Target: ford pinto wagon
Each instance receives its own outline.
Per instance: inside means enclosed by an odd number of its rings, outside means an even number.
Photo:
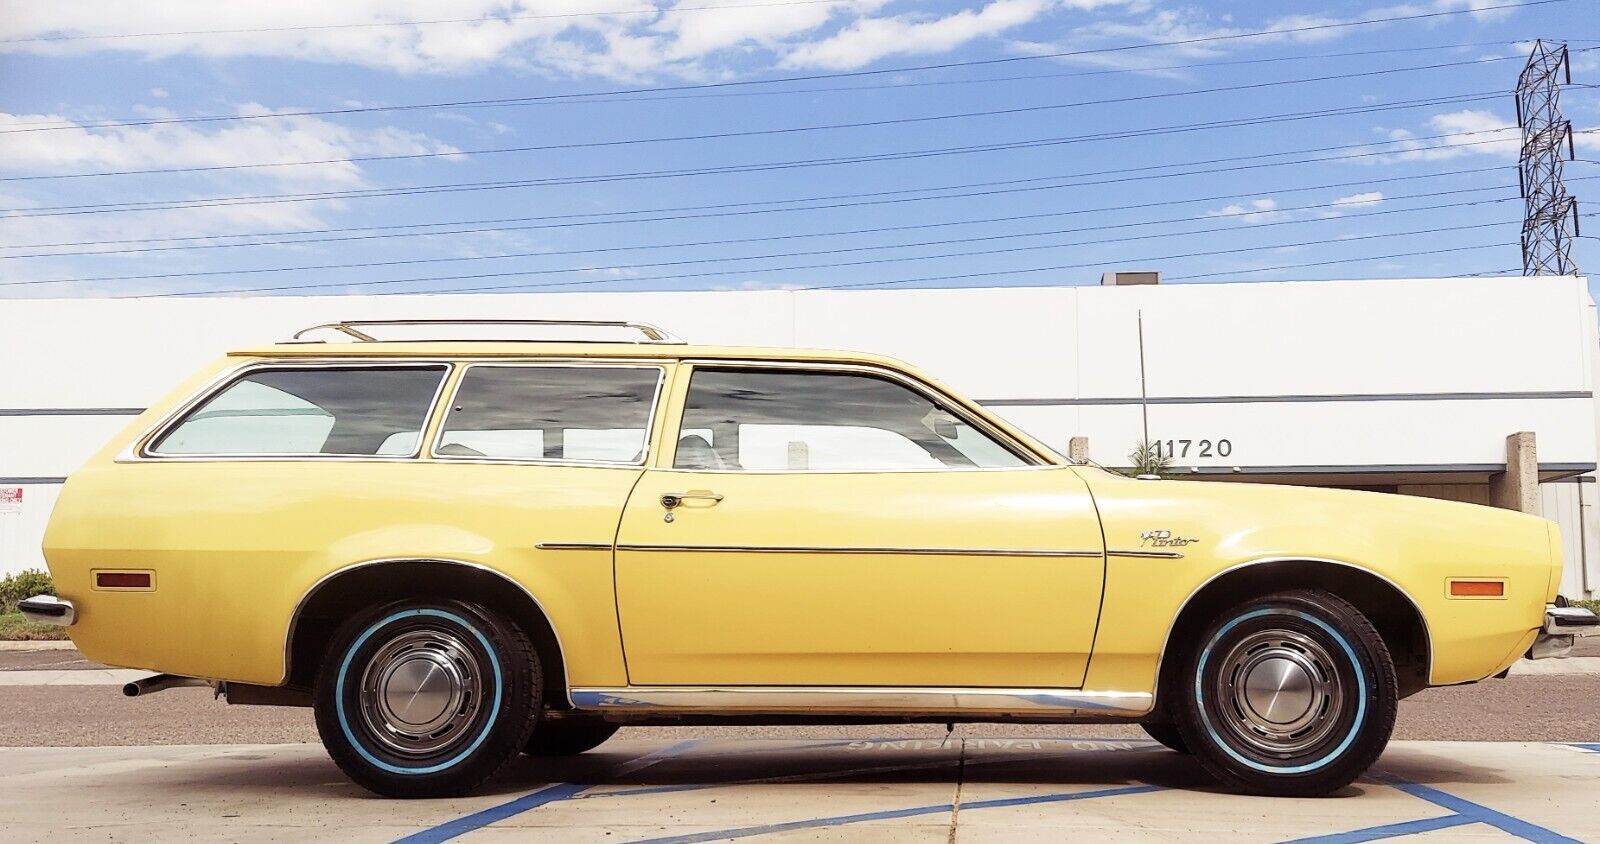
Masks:
[[[463,794],[519,754],[577,754],[600,745],[622,725],[968,722],[1135,723],[1230,786],[1262,794],[1315,795],[1343,788],[1372,764],[1390,737],[1398,701],[1421,690],[1502,676],[1518,657],[1557,655],[1596,618],[1557,599],[1561,563],[1556,525],[1537,517],[1472,505],[1373,493],[1246,484],[1131,479],[1072,461],[910,367],[885,357],[843,352],[690,346],[647,324],[522,322],[590,336],[637,327],[642,341],[440,340],[438,321],[348,322],[308,329],[294,342],[232,353],[157,403],[64,484],[44,544],[60,597],[25,601],[30,617],[64,624],[89,660],[161,672],[124,690],[139,695],[175,685],[210,684],[231,703],[311,706],[329,754],[356,783],[388,796]],[[451,331],[482,334],[510,321],[483,321]]]

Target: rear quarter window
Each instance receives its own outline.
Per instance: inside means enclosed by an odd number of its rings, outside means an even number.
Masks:
[[[439,364],[385,367],[263,367],[246,372],[191,409],[152,442],[147,451],[154,456],[409,456],[416,452],[420,433],[448,368]]]

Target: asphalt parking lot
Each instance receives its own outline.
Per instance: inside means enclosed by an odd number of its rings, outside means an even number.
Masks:
[[[471,799],[424,801],[382,801],[349,784],[321,751],[307,710],[226,706],[204,689],[177,689],[140,699],[122,699],[111,675],[66,651],[0,652],[0,710],[7,712],[5,764],[0,770],[0,818],[6,818],[5,841],[197,839],[265,842],[335,836],[352,841],[526,840],[691,842],[754,838],[817,841],[1052,841],[1075,837],[1122,840],[1365,841],[1419,835],[1438,840],[1600,840],[1600,673],[1523,674],[1470,687],[1430,690],[1403,703],[1396,739],[1372,774],[1332,799],[1292,800],[1241,797],[1216,790],[1192,760],[1153,744],[1134,727],[966,725],[947,737],[942,727],[632,729],[582,757],[555,761],[523,759]]]

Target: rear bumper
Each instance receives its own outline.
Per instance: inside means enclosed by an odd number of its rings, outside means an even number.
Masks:
[[[71,601],[48,595],[40,595],[20,601],[17,608],[28,621],[65,627],[73,625],[77,619],[76,607]]]
[[[1577,607],[1548,607],[1546,613],[1544,623],[1528,653],[1529,658],[1536,659],[1568,656],[1577,637],[1600,632],[1600,619],[1592,611]]]

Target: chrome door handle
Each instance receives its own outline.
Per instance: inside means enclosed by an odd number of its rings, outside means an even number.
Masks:
[[[724,496],[717,493],[705,491],[678,492],[663,493],[660,497],[660,502],[663,507],[670,510],[679,507],[685,500],[701,500],[708,501],[714,504],[723,500]]]

